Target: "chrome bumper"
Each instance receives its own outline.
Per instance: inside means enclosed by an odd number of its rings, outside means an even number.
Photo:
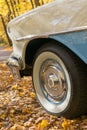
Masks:
[[[6,62],[6,64],[10,69],[14,79],[18,81],[22,80],[21,79],[20,73],[21,65],[22,64],[20,64],[18,59],[14,57],[10,57]]]

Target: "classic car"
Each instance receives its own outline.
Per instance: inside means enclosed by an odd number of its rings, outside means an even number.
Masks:
[[[58,116],[63,116],[67,118],[73,118],[83,114],[87,113],[87,15],[86,17],[87,9],[87,0],[56,0],[52,2],[32,10],[21,15],[15,18],[9,22],[7,29],[8,34],[13,44],[13,51],[8,60],[7,59],[7,64],[11,69],[14,76],[17,80],[24,76],[32,75],[32,80],[33,84],[38,100],[43,108],[49,113]]]

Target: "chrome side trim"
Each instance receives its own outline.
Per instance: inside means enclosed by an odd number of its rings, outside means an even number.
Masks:
[[[87,31],[87,26],[82,26],[84,27],[74,27],[74,28],[63,31],[58,32],[48,33],[41,35],[29,35],[22,37],[17,38],[16,41],[20,41],[30,39],[31,40],[37,38],[48,38],[48,36],[53,35],[61,34],[73,32],[86,31]]]

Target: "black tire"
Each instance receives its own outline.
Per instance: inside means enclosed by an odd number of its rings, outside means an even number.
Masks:
[[[59,45],[57,45],[54,43],[49,43],[51,44],[47,44],[41,47],[38,51],[35,58],[33,68],[33,83],[37,97],[40,103],[45,110],[54,115],[61,116],[63,116],[67,118],[73,118],[86,113],[87,109],[87,93],[86,76],[87,78],[86,71],[86,65],[66,48]]]

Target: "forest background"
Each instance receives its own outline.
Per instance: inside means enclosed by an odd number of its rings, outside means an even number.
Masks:
[[[3,43],[8,44],[10,45],[11,43],[9,37],[8,37],[6,29],[9,21],[18,16],[24,13],[25,12],[35,8],[42,5],[52,1],[54,0],[0,0],[0,44]]]

